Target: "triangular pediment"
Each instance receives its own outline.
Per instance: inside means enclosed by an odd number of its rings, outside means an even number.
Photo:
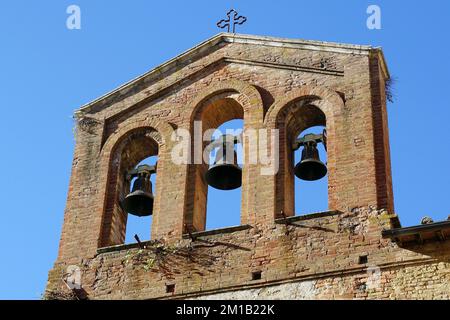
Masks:
[[[182,83],[188,78],[193,79],[200,73],[204,73],[218,65],[233,63],[282,69],[338,75],[343,74],[343,70],[332,66],[326,67],[319,65],[305,65],[297,63],[288,63],[274,59],[254,59],[247,57],[228,55],[220,49],[230,44],[243,44],[250,48],[263,48],[267,50],[293,49],[326,52],[336,54],[368,55],[375,53],[380,55],[385,75],[389,77],[384,58],[381,49],[370,46],[354,45],[296,39],[291,39],[227,33],[220,33],[140,76],[128,82],[82,107],[74,113],[77,118],[83,117],[88,114],[94,115],[114,105],[114,111],[102,116],[103,119],[109,118],[117,114],[122,113],[132,106],[141,105],[158,98]]]

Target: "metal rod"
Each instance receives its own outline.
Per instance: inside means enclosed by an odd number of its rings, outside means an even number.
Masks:
[[[135,233],[134,237],[137,242],[140,249],[143,249],[143,246],[141,241],[138,235],[136,234]]]

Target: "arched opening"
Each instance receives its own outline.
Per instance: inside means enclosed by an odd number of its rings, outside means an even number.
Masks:
[[[322,134],[323,130],[326,126],[326,116],[314,103],[320,100],[316,97],[304,97],[293,102],[285,106],[278,115],[277,120],[277,127],[280,131],[280,137],[284,138],[284,143],[280,143],[280,152],[283,156],[284,162],[281,163],[279,172],[277,176],[276,189],[277,194],[282,194],[284,197],[277,197],[276,219],[285,216],[292,216],[326,210],[328,207],[328,186],[327,177],[318,181],[304,181],[299,179],[296,175],[296,165],[300,162],[304,145],[299,143],[299,138],[303,138],[308,134]],[[323,145],[317,142],[317,147],[321,161],[326,164],[327,159]]]
[[[324,175],[326,176],[317,181],[310,181],[302,180],[296,177],[295,178],[295,211],[296,215],[301,215],[326,211],[328,208],[328,175]],[[325,127],[323,126],[314,126],[303,131],[298,137],[300,139],[310,134],[317,135],[323,134]],[[320,160],[323,164],[327,165],[327,153],[323,143],[318,143],[317,148]],[[302,148],[294,152],[294,166],[302,160]]]
[[[213,189],[208,184],[206,177],[210,164],[214,163],[215,152],[208,154],[204,157],[203,152],[211,143],[214,138],[218,138],[221,134],[226,134],[228,130],[232,130],[231,134],[236,134],[235,130],[243,130],[244,111],[242,106],[237,101],[238,94],[234,92],[224,92],[206,100],[198,106],[193,116],[192,137],[192,145],[194,164],[189,165],[188,181],[187,185],[195,187],[187,189],[187,204],[184,224],[185,232],[192,231],[190,232],[201,231],[228,226],[232,226],[240,224],[241,214],[241,188],[227,191]],[[242,158],[242,145],[237,144],[234,149],[238,154],[238,159]],[[195,153],[195,148],[202,144],[201,159],[196,158]],[[197,139],[201,139],[204,141],[199,144]],[[201,133],[201,137],[198,136],[199,130]]]
[[[235,226],[240,224],[241,215],[240,217],[242,187],[226,191],[218,190],[208,185],[207,198],[206,230],[216,229],[228,226]],[[224,123],[214,132],[213,136],[214,140],[220,139],[224,134],[237,136],[241,134],[243,130],[243,120],[232,120]],[[237,154],[237,162],[240,167],[242,167],[242,144],[239,143],[234,146]],[[210,155],[210,164],[213,164],[216,158],[218,149],[216,148]]]
[[[153,164],[156,162],[159,150],[159,142],[161,138],[158,132],[151,128],[139,128],[129,133],[119,141],[113,150],[109,168],[106,203],[102,226],[101,247],[123,244],[126,242],[136,242],[132,229],[138,231],[147,241],[150,237],[150,222],[152,218],[134,218],[124,209],[124,201],[132,188],[134,179],[129,177],[129,173],[140,164]],[[153,192],[155,192],[156,174],[153,174],[151,179],[153,184]],[[154,213],[159,209],[154,206],[152,212]]]
[[[128,213],[126,225],[125,243],[136,243],[135,234],[142,241],[150,240],[151,236],[151,231],[152,221],[153,215],[147,216],[138,216]],[[158,156],[153,156],[145,159],[138,164],[137,167],[144,165],[154,166],[157,164]],[[157,174],[152,174],[150,177],[152,188],[151,188],[153,196],[156,196],[156,180]],[[130,181],[130,187],[129,191],[131,194],[133,184],[136,182],[137,176]]]

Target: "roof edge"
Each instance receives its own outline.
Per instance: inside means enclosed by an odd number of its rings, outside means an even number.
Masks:
[[[385,239],[390,239],[400,244],[405,243],[411,242],[411,239],[407,239],[412,237],[413,241],[423,244],[424,240],[434,240],[445,241],[449,239],[447,234],[449,233],[450,229],[450,220],[446,220],[448,221],[443,221],[434,223],[402,228],[398,228],[385,230],[382,231],[382,237]]]
[[[391,78],[390,72],[388,67],[386,59],[383,51],[381,47],[377,47],[372,49],[374,51],[378,58],[381,64],[381,69],[382,69],[385,80],[387,80]]]
[[[343,44],[339,43],[298,39],[281,38],[275,37],[253,35],[226,33],[219,33],[212,37],[187,50],[175,57],[139,76],[110,91],[75,110],[75,118],[90,110],[96,104],[120,91],[137,83],[148,76],[165,72],[171,69],[183,61],[188,60],[192,56],[206,50],[210,47],[214,46],[222,42],[229,43],[247,43],[264,45],[269,46],[293,48],[322,51],[341,53],[363,54],[369,54],[375,50],[380,55],[385,76],[389,79],[389,74],[383,53],[381,48],[375,48],[369,45],[361,45]]]
[[[205,48],[208,44],[215,45],[220,42],[222,33],[217,35],[204,41],[193,47],[183,52],[177,56],[161,64],[147,72],[135,78],[130,80],[122,85],[106,93],[92,101],[87,103],[83,105],[79,108],[75,110],[75,116],[80,113],[86,111],[98,102],[112,95],[117,92],[126,88],[138,82],[148,76],[154,74],[161,73],[163,69],[170,68],[178,64],[180,60],[196,53],[200,51],[200,49]]]
[[[340,53],[342,49],[346,50],[355,51],[368,51],[374,48],[373,46],[367,45],[359,45],[342,43],[321,41],[313,40],[297,39],[277,37],[243,34],[224,33],[220,33],[216,36],[221,36],[224,40],[228,42],[248,43],[254,41],[259,44],[262,44],[270,46],[287,46],[300,47],[304,46],[311,47],[316,47],[317,50],[319,47],[338,50],[336,51]]]

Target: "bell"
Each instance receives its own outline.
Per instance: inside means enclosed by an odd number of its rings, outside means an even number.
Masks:
[[[320,160],[319,153],[317,147],[317,143],[313,142],[308,142],[310,143],[305,144],[302,153],[301,161],[296,165],[294,171],[296,176],[300,179],[307,181],[314,181],[322,179],[327,173],[327,168],[325,164]]]
[[[152,193],[152,184],[150,180],[150,174],[144,172],[140,172],[133,184],[132,192],[126,196],[123,202],[123,207],[126,212],[140,217],[152,215],[154,197]]]
[[[237,164],[237,154],[234,148],[234,141],[225,141],[225,137],[222,144],[219,148],[216,154],[216,158],[214,163],[208,170],[205,176],[207,183],[212,187],[221,190],[231,190],[239,188],[242,184],[242,170]],[[233,150],[233,162],[227,162],[226,154],[227,150]]]

